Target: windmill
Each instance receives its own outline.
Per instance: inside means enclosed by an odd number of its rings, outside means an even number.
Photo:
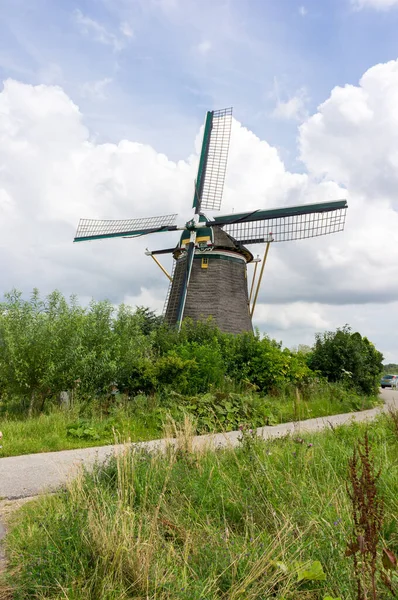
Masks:
[[[265,265],[271,243],[297,240],[339,232],[344,229],[347,201],[343,200],[266,210],[257,210],[208,218],[203,211],[218,211],[221,205],[227,162],[232,120],[232,108],[207,112],[205,122],[198,172],[194,187],[193,218],[183,225],[177,225],[177,214],[155,217],[119,220],[104,220],[80,219],[74,242],[120,237],[131,238],[150,234],[183,230],[177,247],[146,252],[155,261],[170,280],[164,315],[167,323],[180,329],[183,318],[204,319],[211,316],[222,331],[234,333],[252,330],[252,318],[256,304]],[[264,243],[266,247],[259,275],[256,280],[257,269],[260,259],[255,259],[247,246]],[[173,254],[173,271],[171,276],[155,256],[169,253]],[[247,276],[247,263],[254,263],[255,267],[249,295]]]

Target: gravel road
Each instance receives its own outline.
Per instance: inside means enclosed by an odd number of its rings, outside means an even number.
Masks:
[[[9,457],[0,459],[0,499],[14,499],[34,496],[40,493],[53,491],[63,484],[74,475],[81,464],[88,466],[92,465],[95,461],[104,461],[107,457],[120,450],[124,446],[104,446],[92,448]],[[258,428],[258,434],[267,439],[278,437],[293,432],[316,432],[326,427],[348,423],[352,420],[359,421],[371,420],[383,410],[390,406],[398,407],[398,391],[382,390],[381,394],[385,402],[385,407],[359,412],[307,420],[300,423],[287,423],[279,426]],[[198,436],[193,439],[193,447],[197,448],[206,445],[216,447],[237,446],[240,435],[239,430],[225,434]],[[141,446],[151,449],[157,448],[161,449],[165,447],[167,440],[158,440],[133,445]]]

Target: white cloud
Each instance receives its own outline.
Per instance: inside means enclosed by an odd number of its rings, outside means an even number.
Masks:
[[[196,46],[197,50],[200,54],[205,55],[211,50],[212,46],[211,42],[209,40],[205,40],[203,41]]]
[[[129,26],[124,22],[121,26],[121,33],[123,34],[123,38],[109,31],[106,27],[95,20],[83,14],[79,8],[74,11],[74,18],[82,33],[90,37],[96,41],[106,45],[112,46],[115,52],[122,50],[125,46],[126,38],[132,38],[132,33],[131,29],[125,29]]]
[[[321,330],[325,330],[331,327],[331,323],[325,314],[327,312],[321,304],[312,303],[294,302],[296,303],[286,303],[278,305],[262,303],[256,310],[256,320],[261,323],[266,327],[271,327],[280,331],[287,331],[295,328],[300,329]]]
[[[274,117],[285,120],[303,120],[307,115],[306,104],[308,100],[308,96],[305,87],[298,89],[294,96],[285,101],[281,101],[278,97],[277,104],[272,114]]]
[[[120,26],[120,30],[125,37],[131,38],[135,35],[131,26],[128,22],[122,22]]]
[[[302,6],[299,7],[299,14],[303,17],[307,15],[308,13],[308,11],[306,7],[302,5]]]
[[[364,202],[369,202],[381,209],[390,205],[398,209],[398,197],[396,192],[398,183],[398,61],[393,61],[374,66],[363,75],[358,86],[349,85],[335,88],[328,99],[318,108],[318,112],[301,125],[300,130],[301,155],[308,169],[318,177],[326,177],[340,182],[352,192],[360,193]]]
[[[398,61],[370,68],[358,85],[335,89],[314,115],[300,127],[301,157],[310,174],[289,172],[272,146],[234,120],[223,210],[228,212],[323,201],[348,196],[349,206],[346,231],[338,235],[272,246],[268,260],[256,313],[256,323],[291,346],[311,342],[314,331],[351,322],[383,348],[398,356],[397,326],[398,286],[398,216],[397,210],[398,146]],[[28,291],[36,285],[45,293],[57,287],[67,294],[74,292],[82,297],[109,298],[114,302],[126,301],[162,306],[169,282],[145,253],[145,248],[155,249],[174,245],[179,236],[168,234],[135,239],[71,244],[79,217],[123,218],[178,213],[183,223],[191,214],[192,186],[198,163],[199,135],[194,156],[178,162],[171,161],[148,145],[122,139],[118,144],[97,144],[91,138],[79,109],[58,86],[32,86],[9,80],[0,94],[0,262],[3,292],[15,287]],[[165,263],[169,270],[171,259],[167,257]],[[264,248],[252,248],[254,254]]]
[[[377,10],[387,10],[392,8],[398,5],[398,0],[351,0],[352,6],[357,9],[369,8],[373,8]]]
[[[100,80],[85,82],[81,87],[81,92],[82,96],[87,97],[94,99],[98,99],[102,100],[106,98],[107,96],[105,91],[108,86],[113,82],[112,78],[105,78]]]
[[[151,307],[151,310],[157,311],[158,313],[162,312],[164,305],[164,298],[157,294],[152,291],[145,288],[141,288],[140,293],[134,296],[127,296],[123,299],[125,303],[131,306],[138,306]]]

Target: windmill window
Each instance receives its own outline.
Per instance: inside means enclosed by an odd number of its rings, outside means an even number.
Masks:
[[[209,258],[205,257],[201,259],[203,260],[202,261],[201,266],[203,269],[207,269],[208,267],[208,259]]]

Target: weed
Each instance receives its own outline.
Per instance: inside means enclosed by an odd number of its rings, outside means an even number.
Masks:
[[[384,517],[384,503],[378,487],[381,471],[376,469],[373,454],[370,446],[368,432],[366,431],[362,440],[357,441],[353,454],[349,461],[349,481],[348,492],[352,507],[352,519],[353,523],[351,538],[346,551],[346,556],[352,556],[357,600],[378,599],[378,578],[393,593],[392,583],[386,572],[396,567],[396,559],[394,554],[386,548],[382,548],[381,536]]]

